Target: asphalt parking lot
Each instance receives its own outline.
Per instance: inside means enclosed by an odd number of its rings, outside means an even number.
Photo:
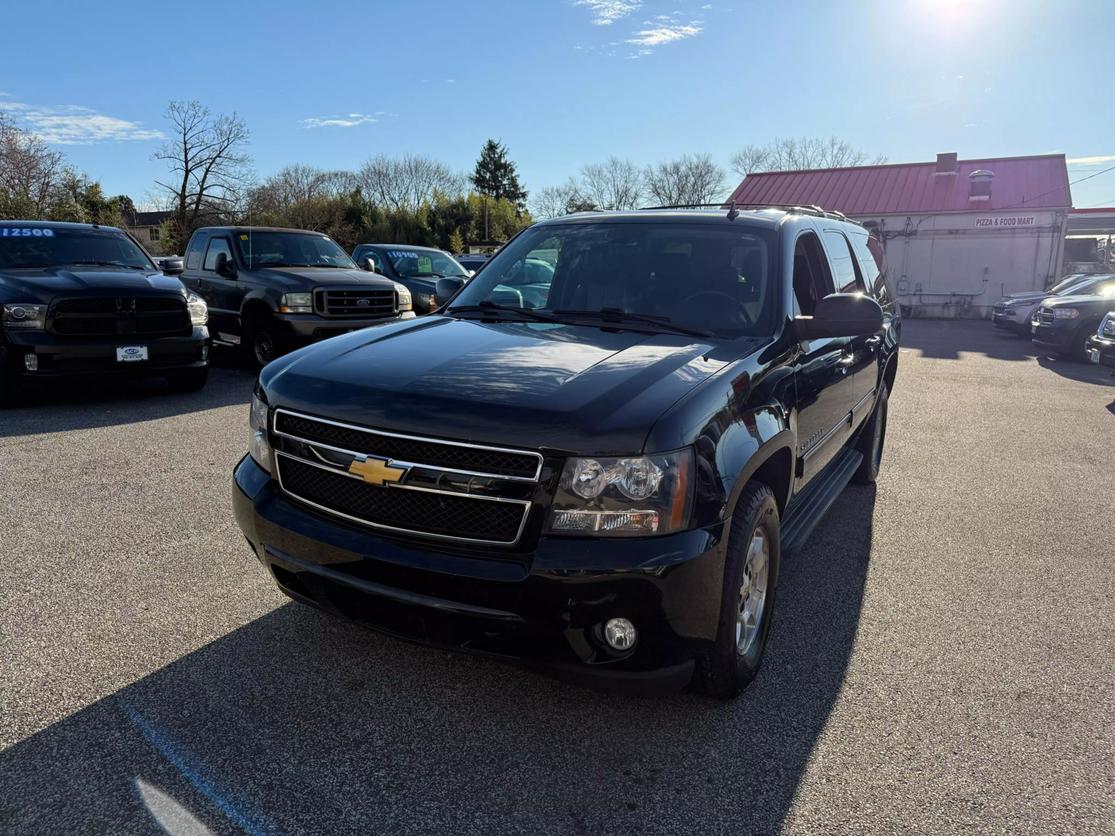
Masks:
[[[292,604],[275,590],[244,544],[229,511],[230,470],[245,449],[252,374],[224,360],[201,393],[177,397],[156,386],[46,393],[0,416],[0,832],[648,832],[1113,832],[1115,823],[1115,576],[1112,570],[1115,392],[1109,370],[1035,357],[1027,341],[998,334],[986,323],[907,322],[883,473],[875,488],[849,487],[809,543],[783,566],[774,630],[763,672],[745,696],[730,705],[687,694],[660,700],[596,693],[495,662],[406,645]]]

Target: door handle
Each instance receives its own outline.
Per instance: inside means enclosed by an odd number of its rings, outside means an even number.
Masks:
[[[882,342],[882,336],[876,335],[866,339],[864,343],[865,347],[872,350],[880,346]]]

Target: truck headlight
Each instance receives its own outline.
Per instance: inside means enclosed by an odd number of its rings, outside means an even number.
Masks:
[[[430,312],[436,309],[436,296],[432,293],[418,293],[413,295],[414,304],[418,310],[425,312]]]
[[[268,404],[264,399],[261,390],[257,387],[250,404],[249,422],[251,433],[249,448],[249,455],[264,471],[272,473],[272,449],[269,444],[268,431]]]
[[[207,324],[208,318],[208,311],[206,302],[200,297],[193,293],[187,295],[187,305],[192,326],[203,326]]]
[[[47,305],[41,304],[32,304],[17,303],[13,304],[5,304],[0,315],[0,323],[7,329],[41,330],[45,328]]]
[[[1055,319],[1073,319],[1079,317],[1080,311],[1077,309],[1069,307],[1065,307],[1063,308],[1054,308],[1053,311]]]
[[[396,284],[395,288],[397,295],[399,312],[413,311],[413,303],[411,294],[408,288],[401,284]]]
[[[693,470],[693,454],[690,448],[673,452],[646,456],[571,458],[566,461],[547,524],[547,531],[552,534],[625,537],[664,534],[682,530],[688,526],[692,500]]]
[[[281,296],[279,309],[281,313],[300,314],[305,314],[312,313],[312,294],[308,292],[298,292],[294,293],[286,293]]]
[[[1100,326],[1099,332],[1101,336],[1110,337],[1115,338],[1115,316],[1108,314],[1105,317]]]

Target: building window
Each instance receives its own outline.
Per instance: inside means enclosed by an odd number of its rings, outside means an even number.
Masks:
[[[159,232],[158,227],[150,227],[149,230],[149,237],[151,241],[159,241]]]

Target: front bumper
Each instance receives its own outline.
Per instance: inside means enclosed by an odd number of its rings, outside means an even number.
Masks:
[[[411,319],[416,316],[412,310],[400,314],[396,317],[384,317],[369,319],[344,319],[323,317],[316,314],[276,314],[275,319],[286,332],[286,336],[289,341],[301,344],[314,342],[348,333],[352,331],[396,321],[400,319]]]
[[[1115,368],[1115,338],[1110,338],[1092,335],[1087,342],[1086,347],[1089,360],[1093,363]]]
[[[4,331],[0,347],[9,372],[28,380],[84,375],[158,376],[173,371],[205,367],[208,363],[209,333],[206,326],[194,326],[190,335],[150,337],[137,336],[79,340],[71,338],[60,338],[46,331]],[[125,346],[146,346],[149,359],[136,362],[119,362],[115,350]],[[29,355],[35,356],[38,369],[29,372],[25,358]]]
[[[1016,318],[1013,312],[1007,312],[993,311],[991,318],[993,324],[998,327],[1011,330],[1016,330],[1026,323],[1020,323]]]
[[[246,456],[234,471],[233,503],[236,519],[257,556],[287,595],[386,633],[426,644],[543,665],[571,679],[612,688],[678,690],[690,681],[697,655],[712,647],[718,627],[725,547],[723,525],[641,540],[540,539],[530,554],[446,547],[433,541],[391,538],[317,513],[282,495],[267,473]],[[640,633],[636,646],[628,652],[611,651],[601,640],[602,623],[615,616],[631,619]]]
[[[1058,351],[1067,350],[1076,326],[1080,323],[1076,320],[1060,320],[1052,324],[1040,323],[1031,323],[1030,330],[1032,342],[1042,348]]]

